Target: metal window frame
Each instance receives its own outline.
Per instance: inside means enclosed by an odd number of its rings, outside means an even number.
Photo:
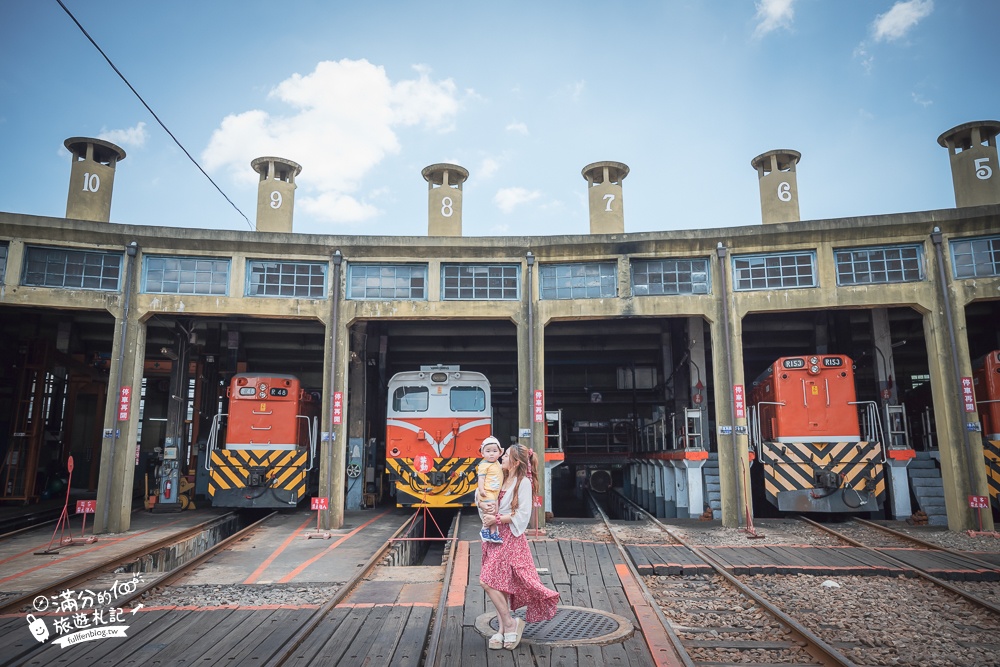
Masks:
[[[7,260],[9,252],[9,242],[0,242],[0,284],[6,284],[6,272]]]
[[[520,300],[521,284],[520,265],[508,263],[482,264],[465,263],[450,263],[441,265],[441,301],[512,300]],[[464,275],[465,271],[480,271],[486,269],[486,276]],[[505,284],[509,279],[514,281],[513,286]],[[493,275],[493,270],[499,270],[500,275]],[[493,281],[500,281],[500,285],[493,285]]]
[[[957,279],[969,279],[1000,276],[1000,235],[991,235],[965,238],[950,238],[948,244],[952,267],[952,278]],[[992,258],[980,263],[975,261],[977,254],[992,256]],[[957,246],[963,244],[969,244],[969,251],[959,253]],[[985,242],[988,246],[978,250],[974,247],[977,242]],[[972,261],[964,263],[960,263],[960,257],[969,257]],[[989,272],[980,272],[980,267],[989,267]],[[971,273],[962,273],[962,268],[971,268]]]
[[[803,289],[816,288],[818,284],[816,250],[775,253],[763,253],[739,255],[733,255],[730,266],[733,277],[733,291],[763,291],[777,289]],[[768,283],[776,277],[781,282],[776,286]],[[809,284],[803,284],[801,280],[803,276],[808,276],[810,280]],[[786,280],[793,280],[798,284],[786,284]],[[742,276],[740,272],[749,272],[750,275]],[[748,263],[745,267],[738,266],[742,262]],[[740,286],[748,280],[749,286]],[[790,264],[784,260],[793,260]],[[801,259],[809,259],[802,263]]]
[[[141,289],[141,293],[187,296],[228,296],[232,262],[231,258],[196,256],[153,255],[143,255]],[[149,289],[149,274],[154,271],[159,271],[164,274],[160,279],[160,290]],[[225,288],[221,291],[199,291],[198,286],[205,284],[204,276],[209,276],[208,286],[220,284]],[[167,282],[176,283],[178,287],[175,291],[162,289]],[[176,266],[159,268],[152,265],[159,263],[177,262]],[[184,273],[195,273],[193,281],[182,280]],[[182,290],[179,286],[190,283],[192,287],[191,291]],[[224,267],[224,271],[218,271],[214,265],[220,262]],[[200,264],[205,262],[213,264],[212,268],[206,268]],[[185,265],[192,261],[194,265]],[[170,281],[166,278],[170,273]]]
[[[882,284],[898,284],[925,280],[925,263],[923,253],[923,245],[919,243],[843,248],[833,249],[837,286],[860,286]],[[900,273],[900,279],[893,279],[890,275],[894,272]],[[844,281],[843,276],[854,276],[854,281]],[[886,257],[889,251],[898,253],[897,257]],[[912,257],[903,257],[905,251],[912,251]],[[899,268],[892,268],[891,262],[899,262]],[[915,262],[916,267],[907,267],[907,262]],[[857,279],[861,275],[868,275],[868,280]],[[865,258],[856,258],[857,254],[864,254]],[[871,257],[880,252],[882,257]],[[858,266],[867,268],[858,272]],[[908,274],[914,271],[916,275]]]
[[[26,245],[24,249],[24,259],[21,274],[21,284],[25,286],[107,292],[117,292],[121,290],[122,280],[123,253],[89,249],[39,245]],[[49,271],[50,266],[59,266],[49,254],[43,259],[44,267],[41,271],[42,282],[31,282],[28,275],[39,272],[31,265],[43,260],[32,258],[32,252],[63,253],[62,272]],[[71,265],[80,267],[79,274],[72,274],[74,278],[73,284],[67,284],[71,274],[67,271]],[[79,257],[82,261],[78,264],[71,264],[68,260],[73,257]],[[84,284],[89,280],[97,280],[98,286]],[[116,272],[113,277],[105,275],[110,268]],[[60,279],[57,281],[49,281],[50,276]],[[88,262],[94,259],[100,259],[99,263]],[[116,265],[109,264],[107,260],[114,260]],[[6,251],[4,262],[4,273],[6,269]],[[105,286],[106,282],[113,285]]]
[[[616,298],[618,294],[617,261],[603,261],[591,262],[547,263],[539,265],[539,300],[566,300],[600,298]],[[613,293],[608,293],[604,291],[606,286],[613,288]]]
[[[255,258],[247,260],[246,279],[244,290],[245,296],[252,298],[283,298],[324,299],[327,295],[327,275],[328,263],[313,261],[268,259]],[[258,273],[262,278],[260,282],[253,281],[255,264],[263,269]],[[265,265],[271,264],[280,266],[277,272],[269,272]],[[301,268],[309,268],[308,272],[302,275],[297,271]],[[292,294],[280,293],[286,287],[291,288]],[[294,267],[296,271],[289,273],[285,272],[285,267]],[[268,279],[272,277],[277,277],[277,285]],[[260,289],[260,293],[252,293],[255,286]],[[266,293],[271,288],[275,289],[278,293]],[[299,281],[300,276],[306,280],[304,284]],[[305,294],[298,293],[300,289],[305,289]],[[314,273],[313,269],[318,269],[319,273]],[[309,293],[317,289],[319,293]],[[290,277],[290,281],[286,281],[285,277]]]
[[[662,296],[699,295],[711,293],[711,273],[709,267],[709,259],[702,257],[679,257],[677,258],[634,258],[630,260],[630,280],[633,295],[642,296]],[[704,282],[696,282],[692,279],[686,282],[681,282],[679,276],[686,272],[690,276],[699,273],[704,273],[705,278]],[[660,275],[660,281],[637,282],[636,275]],[[702,262],[704,268],[696,270],[694,266],[695,262]],[[660,263],[658,270],[649,271],[653,263]],[[685,261],[688,265],[687,269],[681,269],[677,264]],[[705,287],[703,292],[695,290],[696,285]],[[675,278],[670,281],[665,280],[668,274]],[[668,284],[675,290],[667,291]],[[645,287],[645,291],[636,289]],[[667,263],[674,263],[671,268]],[[685,285],[687,290],[682,289]]]
[[[389,301],[393,300],[408,301],[428,301],[428,265],[424,263],[403,263],[399,264],[379,263],[351,263],[348,267],[346,298],[352,300]],[[402,279],[397,273],[398,269],[406,269],[410,273],[405,279],[408,283],[404,286],[398,283]],[[363,280],[362,288],[365,294],[359,295],[355,293],[355,283],[359,278]],[[413,283],[414,278],[422,278],[423,284],[415,288]],[[412,296],[415,289],[422,290],[421,296]],[[401,289],[407,292],[406,296],[399,296]],[[357,271],[362,271],[364,275],[358,276]],[[377,290],[377,295],[369,293]],[[385,273],[392,270],[391,276]],[[369,273],[374,269],[378,272]]]

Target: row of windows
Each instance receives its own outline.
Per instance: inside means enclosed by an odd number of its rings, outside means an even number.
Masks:
[[[119,253],[27,246],[21,284],[34,286],[115,291],[120,290],[124,256]],[[835,250],[836,282],[840,286],[904,283],[924,280],[923,247],[918,244]],[[228,295],[230,268],[229,259],[175,257],[152,255],[144,257],[140,290],[148,294]],[[732,256],[734,290],[740,291],[805,288],[818,286],[815,251]],[[265,297],[325,298],[327,294],[327,263],[318,262],[248,260],[245,295]],[[347,298],[362,300],[425,300],[427,296],[427,264],[349,264]],[[630,262],[633,295],[685,295],[710,293],[710,270],[708,258],[635,259]],[[611,261],[539,265],[539,297],[544,300],[608,298],[618,297],[617,262]],[[516,264],[446,264],[442,266],[441,291],[443,300],[516,300],[520,298],[520,266]],[[949,244],[955,278],[1000,276],[1000,236],[953,240]],[[0,243],[0,280],[5,273],[8,247]]]

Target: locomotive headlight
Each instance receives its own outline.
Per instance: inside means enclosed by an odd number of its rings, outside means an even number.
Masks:
[[[812,357],[811,357],[809,361],[811,365],[815,366],[818,365],[819,361],[818,357],[814,356]]]
[[[811,365],[810,368],[810,373],[817,374],[819,371],[819,367],[816,365]]]

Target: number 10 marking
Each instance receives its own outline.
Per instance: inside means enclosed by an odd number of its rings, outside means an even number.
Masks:
[[[97,192],[100,187],[100,178],[98,174],[86,172],[83,175],[83,186],[82,190],[85,192]]]

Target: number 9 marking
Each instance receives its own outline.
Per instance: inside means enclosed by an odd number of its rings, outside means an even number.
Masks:
[[[777,189],[777,196],[780,201],[787,202],[791,200],[792,196],[790,190],[790,184],[787,182],[781,182]]]
[[[992,170],[988,164],[989,158],[979,158],[974,161],[974,165],[976,170],[976,175],[979,180],[988,180],[992,175]]]
[[[445,217],[451,217],[453,214],[453,200],[447,196],[442,199],[441,215]]]
[[[270,207],[274,209],[279,209],[282,204],[282,196],[280,192],[276,191],[272,191],[270,195]]]

